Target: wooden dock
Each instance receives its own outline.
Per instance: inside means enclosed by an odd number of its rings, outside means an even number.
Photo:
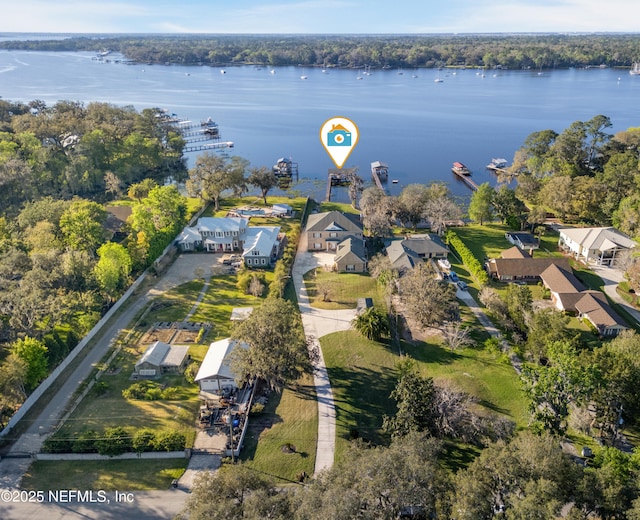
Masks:
[[[325,194],[325,201],[328,202],[331,200],[331,192],[333,186],[345,186],[351,184],[352,176],[355,175],[358,169],[357,167],[352,167],[350,168],[344,168],[340,169],[332,168],[328,170],[326,193]]]
[[[373,180],[376,185],[380,190],[385,191],[382,183],[383,178],[386,181],[388,178],[388,166],[380,161],[376,161],[371,163],[371,171]]]
[[[384,191],[384,188],[377,172],[376,171],[372,171],[372,177],[374,181],[374,182],[379,189]]]
[[[466,184],[472,191],[476,191],[478,189],[478,185],[470,178],[470,176],[459,173],[452,169],[452,173],[458,178]]]

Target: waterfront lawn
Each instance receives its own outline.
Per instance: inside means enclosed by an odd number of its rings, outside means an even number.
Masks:
[[[506,232],[513,231],[508,226],[498,223],[489,223],[484,225],[472,224],[462,227],[451,228],[463,241],[481,263],[487,258],[498,258],[504,250],[513,247],[504,236]],[[561,253],[557,251],[558,233],[547,229],[541,239],[540,248],[534,251],[534,257],[551,256],[561,256]]]
[[[108,491],[117,490],[136,491],[162,489],[169,489],[173,479],[179,478],[184,472],[188,463],[188,459],[166,459],[164,460],[111,460],[89,461],[37,461],[33,463],[21,481],[21,488],[28,490],[40,490],[44,491],[66,489],[93,490],[103,490]]]
[[[357,298],[368,297],[373,298],[375,306],[384,308],[384,299],[376,281],[367,274],[327,272],[320,268],[308,272],[303,276],[312,307],[324,309],[353,309],[357,306]],[[328,301],[323,301],[320,293],[319,295],[318,286],[322,283],[327,283],[330,289]]]
[[[295,386],[285,388],[281,394],[272,392],[262,413],[250,415],[249,426],[241,455],[241,459],[245,465],[260,472],[265,473],[281,481],[297,481],[297,476],[303,472],[313,475],[315,465],[318,423],[318,411],[314,385],[312,376],[308,375],[301,378]],[[281,448],[288,443],[296,447],[292,454]]]

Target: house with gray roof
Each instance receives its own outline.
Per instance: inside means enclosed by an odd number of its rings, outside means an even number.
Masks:
[[[248,219],[241,217],[200,217],[194,227],[186,227],[176,241],[176,245],[183,251],[192,251],[202,247],[207,251],[217,253],[238,251],[243,249],[244,245],[244,235],[248,227]]]
[[[280,233],[280,226],[249,226],[249,220],[243,217],[200,217],[195,226],[186,226],[175,242],[177,247],[184,252],[200,250],[216,253],[225,253],[241,251],[244,263],[249,267],[269,267],[273,265],[278,257],[284,235]]]
[[[160,341],[156,341],[147,348],[142,356],[135,365],[134,370],[136,375],[143,377],[157,377],[166,374],[170,374],[181,373],[184,369],[188,360],[188,346],[172,345]]]
[[[338,272],[352,272],[363,273],[367,271],[367,255],[363,240],[352,236],[351,235],[338,244],[334,260],[335,262],[335,267]]]
[[[250,267],[267,267],[273,265],[277,259],[279,254],[280,241],[279,237],[280,231],[280,226],[257,226],[247,228],[243,236],[243,240],[244,246],[242,256],[246,265]]]
[[[417,264],[430,259],[438,260],[447,258],[449,252],[448,248],[437,235],[431,234],[416,234],[408,236],[401,240],[394,240],[385,248],[393,268],[403,273],[412,268]]]
[[[589,264],[608,266],[616,265],[618,257],[622,252],[631,250],[636,246],[636,242],[620,231],[612,227],[600,227],[596,228],[559,228],[559,247],[564,251],[571,254],[577,260]]]
[[[337,250],[338,244],[350,236],[364,241],[363,226],[357,215],[348,214],[337,211],[321,213],[311,214],[308,218],[305,233],[307,241],[307,249],[310,251],[323,251],[334,252]]]

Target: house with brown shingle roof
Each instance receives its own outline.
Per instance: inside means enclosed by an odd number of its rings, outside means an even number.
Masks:
[[[598,291],[589,290],[577,279],[573,273],[554,265],[550,265],[541,275],[543,283],[551,292],[553,302],[558,310],[575,313],[582,319],[588,320],[598,331],[601,336],[615,336],[621,331],[628,328],[621,319],[610,306],[604,294]]]
[[[528,253],[515,246],[502,252],[501,258],[491,259],[486,262],[485,267],[489,275],[493,278],[500,281],[510,281],[521,280],[531,282],[539,281],[542,272],[551,265],[556,265],[570,271],[570,264],[568,259],[559,257],[546,257],[534,258]]]
[[[585,294],[575,305],[579,318],[588,320],[598,331],[601,336],[615,336],[629,327],[623,324],[621,319],[611,307],[603,294],[595,291]]]

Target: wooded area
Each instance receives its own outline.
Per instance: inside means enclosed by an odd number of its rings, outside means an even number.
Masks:
[[[559,34],[475,34],[445,35],[384,35],[362,36],[329,35],[178,35],[77,37],[52,40],[0,42],[0,49],[13,49],[59,51],[119,52],[129,60],[140,63],[193,65],[250,64],[276,66],[295,65],[337,67],[434,67],[438,66],[501,67],[510,69],[596,66],[629,67],[640,58],[640,41],[635,35],[609,34],[575,35]]]

